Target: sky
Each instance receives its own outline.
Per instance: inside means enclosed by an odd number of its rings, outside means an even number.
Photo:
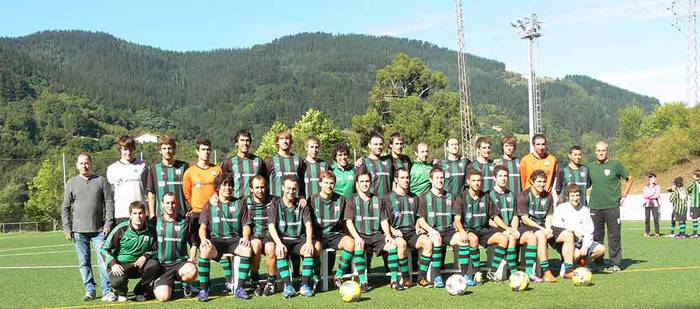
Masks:
[[[18,37],[44,30],[85,30],[106,32],[131,42],[170,50],[185,51],[225,48],[244,48],[269,42],[279,37],[304,32],[354,33],[376,35],[387,35],[421,40],[457,50],[454,1],[390,0],[218,1],[131,1],[51,1],[27,0],[3,2],[0,12],[0,37]],[[543,22],[542,35],[538,43],[538,75],[559,78],[569,74],[584,74],[635,92],[655,97],[664,102],[685,100],[686,94],[686,68],[688,61],[687,7],[682,7],[688,1],[656,0],[462,0],[466,46],[468,53],[504,62],[508,70],[524,74],[528,70],[527,43],[519,37],[509,23],[534,13]],[[671,10],[672,2],[680,3]]]

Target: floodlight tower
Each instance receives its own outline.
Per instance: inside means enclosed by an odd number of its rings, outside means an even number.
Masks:
[[[469,84],[467,58],[465,50],[465,46],[463,24],[463,16],[461,0],[455,0],[455,8],[458,49],[457,55],[458,71],[459,93],[460,119],[460,124],[462,147],[462,157],[466,157],[471,160],[474,153],[474,142],[473,144],[474,130],[473,123],[471,117],[469,98]]]
[[[532,16],[524,17],[511,24],[518,31],[520,38],[528,40],[528,66],[529,68],[528,89],[529,133],[530,141],[535,134],[543,132],[541,121],[541,105],[535,65],[538,63],[536,45],[538,38],[543,35],[540,32],[541,26],[541,22],[537,20],[536,14],[530,14]],[[532,152],[533,144],[529,143]]]
[[[692,107],[698,104],[698,70],[697,47],[696,18],[696,0],[688,0],[688,35],[688,62],[686,70],[686,98],[688,107]]]

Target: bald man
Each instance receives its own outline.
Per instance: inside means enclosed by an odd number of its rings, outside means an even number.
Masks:
[[[419,196],[428,191],[431,187],[429,179],[429,172],[433,167],[432,160],[429,159],[429,146],[425,143],[421,143],[417,145],[415,152],[416,160],[412,165],[410,171],[410,192],[418,196]]]
[[[620,162],[608,158],[608,145],[605,141],[601,141],[596,144],[595,149],[596,160],[587,164],[591,183],[591,192],[589,205],[591,216],[594,226],[594,241],[603,244],[605,233],[607,227],[608,249],[609,255],[612,265],[607,266],[604,271],[610,273],[617,273],[621,271],[621,260],[620,210],[633,182],[633,178]],[[621,189],[621,179],[626,180],[625,187]],[[599,267],[602,262],[602,257],[596,263]]]

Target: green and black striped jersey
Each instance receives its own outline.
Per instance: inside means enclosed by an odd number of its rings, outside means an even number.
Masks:
[[[440,232],[454,228],[454,215],[458,214],[455,212],[453,195],[446,190],[442,196],[436,196],[431,190],[422,195],[419,199],[418,217],[426,220],[427,224]]]
[[[239,237],[243,237],[243,227],[252,223],[251,219],[249,215],[247,206],[242,198],[235,198],[226,203],[219,201],[217,205],[212,205],[211,202],[207,203],[200,214],[200,224],[206,224],[208,231],[212,238],[225,239]]]
[[[234,156],[225,161],[222,165],[223,174],[233,174],[234,178],[234,191],[233,196],[237,198],[250,194],[250,182],[252,178],[258,175],[265,176],[266,171],[266,167],[262,159],[252,154],[250,154],[248,158],[244,159],[237,156]]]
[[[519,159],[516,158],[510,159],[501,158],[494,161],[494,166],[498,166],[501,165],[505,166],[508,170],[509,175],[507,185],[509,191],[516,195],[522,191],[521,187],[520,168]]]
[[[481,190],[479,193],[478,198],[474,199],[470,194],[470,190],[466,190],[457,197],[454,208],[454,212],[461,215],[464,228],[466,229],[475,230],[489,228],[489,220],[494,217],[499,215],[500,213],[499,209],[493,205],[489,196]]]
[[[183,190],[183,176],[188,167],[188,164],[182,161],[176,160],[172,166],[165,165],[161,162],[156,163],[149,169],[147,181],[147,190],[155,195],[156,205],[155,210],[158,217],[162,215],[162,200],[164,193],[171,192],[175,193],[177,209],[179,215],[185,215],[188,211],[189,207],[187,205]]]
[[[509,226],[511,225],[515,212],[517,200],[517,195],[507,189],[503,193],[499,193],[492,189],[492,190],[487,193],[489,196],[493,204],[500,209],[500,215],[505,224]]]
[[[169,221],[162,216],[157,219],[156,227],[158,252],[158,259],[161,265],[171,265],[183,262],[188,259],[187,245],[188,233],[188,224],[186,219],[181,216]]]
[[[252,222],[252,236],[254,236],[261,239],[265,239],[269,234],[268,229],[268,224],[269,220],[268,213],[268,209],[274,199],[279,199],[276,197],[272,197],[268,195],[264,201],[260,203],[256,203],[253,196],[251,195],[244,198],[248,211],[250,217]]]
[[[371,191],[374,196],[382,196],[389,193],[391,189],[393,170],[391,156],[385,156],[375,160],[368,157],[364,157],[360,166],[356,167],[357,171],[354,175],[358,175],[362,172],[367,171],[372,175],[372,186]]]
[[[688,186],[687,191],[690,196],[691,202],[691,207],[694,208],[700,208],[700,180],[696,180]]]
[[[401,154],[398,158],[394,158],[390,153],[389,157],[391,158],[392,162],[393,170],[395,171],[399,169],[399,168],[403,168],[407,170],[408,171],[410,171],[412,167],[412,161],[407,155]]]
[[[528,190],[521,192],[517,197],[516,215],[521,216],[526,215],[538,224],[544,226],[547,215],[552,215],[554,206],[552,196],[545,191],[538,197],[533,194],[532,190]]]
[[[415,232],[416,228],[416,224],[419,202],[419,198],[410,192],[404,195],[400,195],[392,191],[391,193],[383,197],[385,206],[386,206],[389,213],[389,217],[392,227],[403,232],[408,232],[410,231]]]
[[[283,239],[293,239],[297,240],[302,238],[302,236],[306,235],[305,224],[308,222],[312,222],[310,212],[311,207],[300,207],[298,198],[295,200],[293,207],[289,207],[285,206],[283,199],[279,198],[274,200],[271,204],[268,210],[269,224],[274,225],[279,237]]]
[[[568,200],[568,196],[564,192],[565,187],[570,184],[576,184],[581,190],[581,197],[580,201],[581,205],[587,206],[586,193],[591,184],[590,175],[587,167],[582,165],[577,169],[573,169],[567,164],[563,165],[560,165],[556,175],[555,183],[556,191],[562,202]]]
[[[480,171],[483,177],[482,186],[482,191],[489,191],[495,183],[495,178],[493,173],[494,169],[494,163],[491,159],[486,163],[480,163],[477,159],[471,163],[470,168],[475,170]]]
[[[689,195],[684,187],[672,187],[671,192],[670,201],[674,209],[674,213],[679,214],[687,214],[688,201]]]
[[[448,159],[442,159],[439,164],[445,172],[445,182],[444,186],[445,190],[449,192],[454,196],[456,196],[461,193],[465,189],[466,183],[466,175],[467,169],[471,163],[469,159],[461,159],[452,161]]]
[[[303,176],[303,186],[305,195],[304,196],[308,198],[312,195],[320,194],[320,174],[325,171],[329,169],[329,167],[327,163],[323,161],[311,162],[304,160],[302,164]]]
[[[269,177],[269,194],[278,197],[282,197],[283,193],[283,185],[282,181],[285,176],[290,175],[296,176],[298,185],[297,196],[303,193],[303,181],[301,181],[303,176],[303,169],[302,159],[298,156],[293,154],[288,157],[284,157],[276,153],[270,158],[268,158],[265,162]]]
[[[367,236],[383,233],[381,226],[381,222],[388,219],[388,215],[384,204],[378,196],[372,196],[366,201],[358,194],[354,194],[347,202],[344,215],[345,220],[351,220],[359,234]]]
[[[330,198],[331,199],[324,199],[320,194],[311,196],[307,202],[313,207],[312,220],[314,223],[314,234],[318,237],[324,238],[341,234],[345,225],[344,219],[345,205],[345,198],[334,192]]]

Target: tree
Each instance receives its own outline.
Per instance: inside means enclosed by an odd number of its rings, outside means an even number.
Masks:
[[[637,139],[641,137],[641,132],[640,128],[644,118],[644,112],[643,108],[636,106],[631,106],[621,109],[618,113],[619,125],[617,135],[617,142],[621,150],[630,147]]]
[[[0,192],[0,222],[16,222],[21,221],[24,211],[22,197],[24,193],[22,184],[16,183],[8,183]]]
[[[319,155],[322,159],[330,162],[334,159],[331,151],[334,144],[342,142],[346,142],[347,140],[343,133],[326,115],[319,111],[314,109],[309,109],[301,119],[295,123],[291,131],[294,140],[293,151],[298,154],[305,153],[304,145],[306,138],[312,135],[316,136],[320,141],[321,147]]]
[[[254,154],[264,159],[270,157],[277,152],[277,148],[275,142],[275,137],[277,133],[284,130],[288,130],[288,126],[280,122],[276,121],[272,125],[262,138],[260,145]]]
[[[61,164],[57,164],[56,160],[52,160],[48,155],[43,161],[36,176],[28,183],[29,191],[29,200],[27,201],[25,210],[28,217],[39,222],[50,222],[54,230],[58,227],[61,220],[61,211],[64,185],[63,181]]]

